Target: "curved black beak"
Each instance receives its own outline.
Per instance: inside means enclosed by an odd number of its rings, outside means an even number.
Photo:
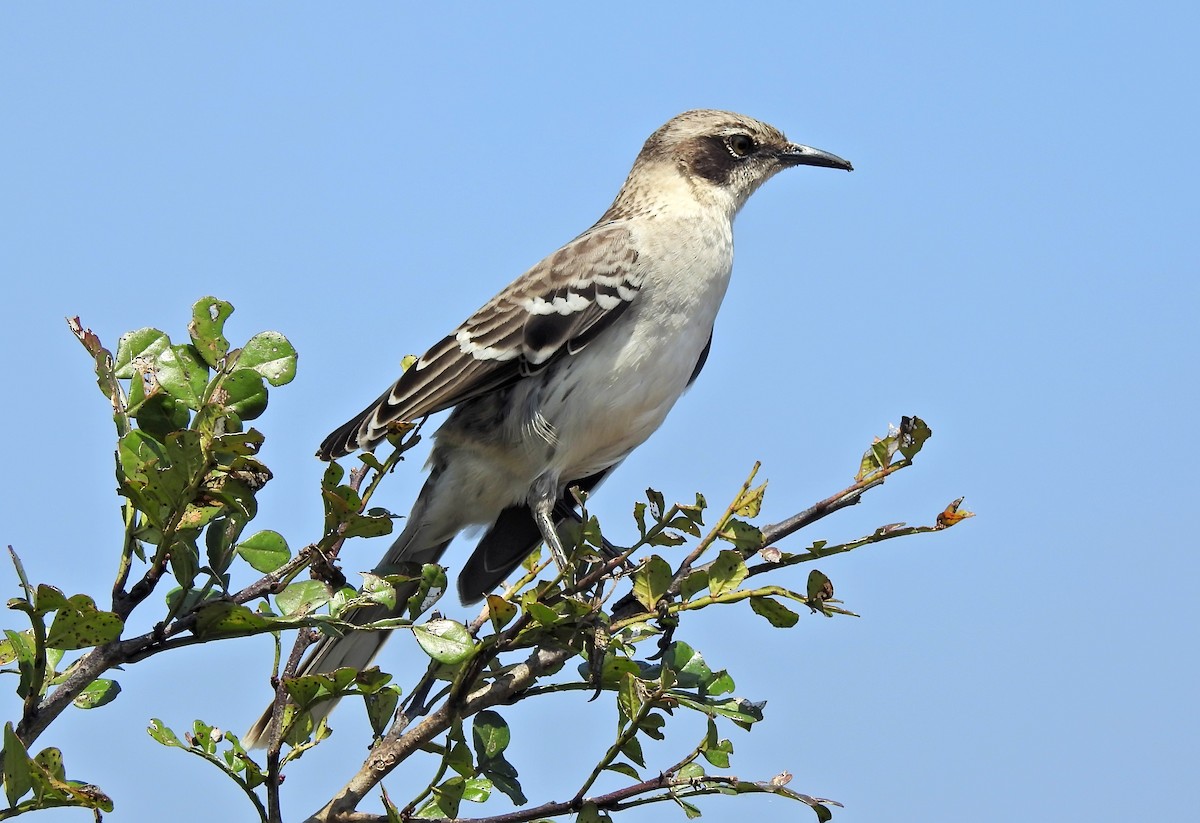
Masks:
[[[806,165],[833,168],[848,171],[854,170],[851,163],[833,154],[808,146],[797,144],[787,144],[779,153],[780,158],[787,166]]]

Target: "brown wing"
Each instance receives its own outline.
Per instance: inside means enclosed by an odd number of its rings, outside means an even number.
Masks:
[[[329,435],[316,453],[324,460],[334,459],[360,448],[370,450],[384,440],[389,424],[400,421],[413,421],[506,386],[536,371],[557,357],[576,355],[631,304],[641,287],[642,277],[629,231],[621,224],[601,224],[580,236],[515,280],[450,334],[425,353],[393,386],[365,410]]]

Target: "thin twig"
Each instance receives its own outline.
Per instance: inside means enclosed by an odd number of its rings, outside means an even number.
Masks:
[[[871,474],[841,491],[778,523],[765,526],[760,531],[765,546],[782,539],[819,520],[839,510],[858,503],[865,492],[883,483],[888,476],[913,464],[910,460],[903,458]]]
[[[280,776],[281,752],[284,739],[283,718],[288,698],[285,682],[286,678],[294,675],[307,648],[316,640],[314,631],[308,629],[304,629],[299,632],[290,655],[276,686],[276,696],[272,706],[271,719],[268,728],[268,747],[266,759],[266,781],[268,814],[271,823],[282,823],[279,789],[281,782]]]
[[[677,796],[681,798],[730,793],[730,787],[737,787],[738,793],[784,794],[795,800],[796,795],[785,788],[769,783],[745,781],[733,775],[708,775],[692,780],[683,780],[670,773],[664,772],[655,777],[594,797],[545,803],[512,812],[485,817],[445,819],[442,823],[524,823],[578,812],[586,805],[594,806],[600,811],[619,811],[648,803],[668,801]],[[356,812],[348,812],[318,819],[332,823],[388,823],[386,815]],[[826,800],[806,799],[802,802],[832,803]],[[649,793],[663,791],[666,793],[645,797]]]

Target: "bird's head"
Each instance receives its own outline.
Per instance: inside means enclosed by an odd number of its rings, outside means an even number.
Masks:
[[[827,167],[849,171],[853,168],[848,161],[824,151],[789,141],[781,131],[770,125],[743,115],[719,110],[692,110],[676,116],[651,135],[642,148],[630,177],[631,184],[639,177],[652,178],[669,168],[681,174],[699,198],[725,200],[735,213],[756,189],[782,169],[803,165]]]

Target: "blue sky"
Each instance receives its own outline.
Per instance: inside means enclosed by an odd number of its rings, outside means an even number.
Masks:
[[[389,384],[403,355],[423,350],[521,271],[592,223],[612,199],[644,137],[673,114],[694,107],[730,108],[774,123],[795,139],[851,159],[854,174],[802,168],[770,181],[738,218],[736,269],[706,372],[662,428],[606,485],[595,506],[617,543],[633,531],[627,511],[648,484],[677,499],[728,497],[757,459],[770,483],[764,521],[778,520],[848,483],[864,445],[903,414],[921,414],[936,432],[914,468],[784,547],[855,536],[890,521],[926,522],[959,494],[979,517],[949,532],[859,551],[820,564],[858,620],[805,617],[794,630],[768,632],[748,608],[707,622],[697,646],[751,698],[769,700],[767,721],[749,734],[735,731],[733,773],[758,780],[789,769],[794,788],[845,802],[834,821],[1180,820],[1194,810],[1198,694],[1195,503],[1200,484],[1187,452],[1197,394],[1197,150],[1195,6],[1184,4],[694,4],[442,9],[383,4],[5,4],[0,11],[0,266],[8,295],[0,342],[9,467],[0,478],[4,542],[17,548],[34,580],[98,594],[108,588],[120,527],[113,494],[111,424],[83,354],[61,318],[78,314],[112,346],[123,331],[152,324],[181,337],[193,300],[210,293],[234,303],[231,338],[276,328],[301,351],[297,382],[272,394],[264,457],[277,476],[262,497],[261,522],[301,546],[319,533],[317,442]],[[94,781],[116,796],[115,820],[205,820],[242,813],[237,791],[200,762],[156,745],[140,730],[153,715],[180,729],[196,716],[241,731],[266,699],[271,644],[262,639],[197,649],[130,669],[115,704],[66,716],[39,743],[63,747],[70,775]],[[514,759],[534,803],[573,793],[588,755],[608,745],[614,722],[606,707],[561,697],[517,725]],[[284,794],[294,816],[314,810],[361,757],[362,724],[352,709],[337,716],[344,734],[299,762]],[[704,802],[705,820],[806,813],[758,798]],[[422,479],[414,460],[385,485],[382,504],[405,512]],[[384,546],[359,540],[344,553],[347,570],[370,568]],[[401,672],[413,645],[395,642],[382,662]],[[409,797],[418,777],[387,780],[392,796]],[[534,741],[578,721],[579,739]],[[656,809],[622,818],[646,821],[677,813]],[[79,811],[46,813],[42,820],[84,820]],[[15,596],[14,574],[0,569],[0,583]]]

